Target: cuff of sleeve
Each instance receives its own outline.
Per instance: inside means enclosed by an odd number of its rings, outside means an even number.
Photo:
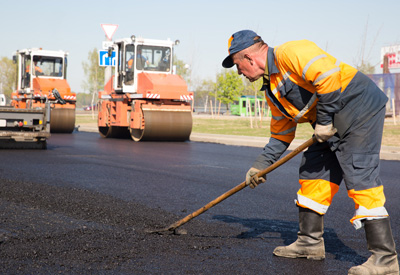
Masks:
[[[257,157],[252,166],[253,167],[262,170],[274,163],[279,159],[281,155],[285,152],[289,145],[290,144],[276,139],[271,137],[269,143],[265,146],[262,153]]]
[[[325,115],[327,116],[321,116],[317,117],[317,119],[316,123],[322,125],[328,125],[333,123],[333,116],[329,115]]]
[[[258,160],[258,157],[254,163],[253,163],[252,167],[253,167],[259,170],[263,170],[264,169],[272,164],[272,161],[264,161]]]

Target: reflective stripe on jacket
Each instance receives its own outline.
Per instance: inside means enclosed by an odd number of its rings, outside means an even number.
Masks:
[[[341,92],[344,91],[357,72],[356,69],[344,63],[340,63],[333,57],[318,47],[315,43],[305,40],[288,42],[274,49],[269,48],[267,58],[270,81],[264,83],[265,94],[270,107],[272,116],[271,123],[271,137],[289,143],[294,139],[296,127],[297,123],[301,123],[308,122],[312,124],[317,121],[320,124],[324,125],[332,123],[333,117],[341,108],[340,97]]]
[[[284,153],[295,136],[297,123],[308,122],[312,124],[316,122],[325,125],[332,122],[337,131],[337,135],[340,139],[345,137],[347,132],[352,130],[368,121],[383,108],[388,100],[386,96],[375,84],[371,79],[354,68],[342,62],[338,62],[335,58],[326,53],[310,41],[303,40],[286,43],[275,49],[269,47],[267,57],[267,64],[264,76],[264,83],[261,90],[265,90],[266,98],[272,114],[271,123],[271,137],[269,142],[265,147],[263,151],[252,166],[262,170],[273,163]],[[333,150],[337,145],[339,139],[331,144]]]

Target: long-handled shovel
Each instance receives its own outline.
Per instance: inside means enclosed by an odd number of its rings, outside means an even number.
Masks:
[[[245,181],[233,188],[207,204],[196,211],[188,215],[182,219],[176,222],[165,228],[158,230],[148,231],[148,233],[161,233],[167,231],[172,231],[186,223],[196,217],[205,212],[212,207],[241,190],[247,186]],[[291,152],[257,174],[258,177],[264,176],[294,157],[295,156],[316,142],[316,138],[314,136],[296,148]]]

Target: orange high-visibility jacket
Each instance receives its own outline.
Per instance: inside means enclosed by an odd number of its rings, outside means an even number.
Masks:
[[[335,58],[318,47],[315,43],[305,40],[288,42],[274,49],[269,48],[268,59],[267,59],[270,82],[265,81],[264,85],[267,101],[271,109],[272,118],[271,123],[271,137],[289,143],[294,139],[296,127],[297,123],[307,122],[312,123],[316,122],[324,125],[332,123],[333,117],[341,108],[340,97],[342,91],[344,91],[357,72],[356,69],[342,62],[338,62]]]
[[[34,66],[35,72],[39,72],[42,73],[43,72],[41,68],[38,66]],[[30,73],[30,66],[29,64],[26,68],[26,73]]]
[[[263,151],[253,164],[254,168],[263,169],[276,161],[285,151],[295,136],[297,123],[308,122],[312,124],[316,122],[322,125],[326,125],[333,122],[334,127],[337,128],[339,138],[345,136],[346,132],[352,131],[352,125],[361,125],[366,122],[383,108],[388,100],[384,93],[379,89],[371,79],[347,64],[340,62],[311,42],[306,40],[288,42],[278,47],[268,49],[267,60],[262,90],[265,90],[266,99],[271,110],[271,137],[269,142],[265,147]]]
[[[132,58],[128,60],[128,69],[132,69],[134,59]]]

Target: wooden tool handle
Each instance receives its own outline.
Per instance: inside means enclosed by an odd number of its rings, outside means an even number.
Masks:
[[[243,189],[247,186],[245,181],[240,184],[226,192],[204,206],[180,220],[174,223],[165,229],[163,230],[173,230],[182,225],[186,223],[192,219],[198,216],[222,201]],[[269,173],[289,160],[316,142],[316,138],[314,136],[296,148],[291,152],[274,163],[265,169],[256,174],[258,177],[263,176],[268,173]]]

